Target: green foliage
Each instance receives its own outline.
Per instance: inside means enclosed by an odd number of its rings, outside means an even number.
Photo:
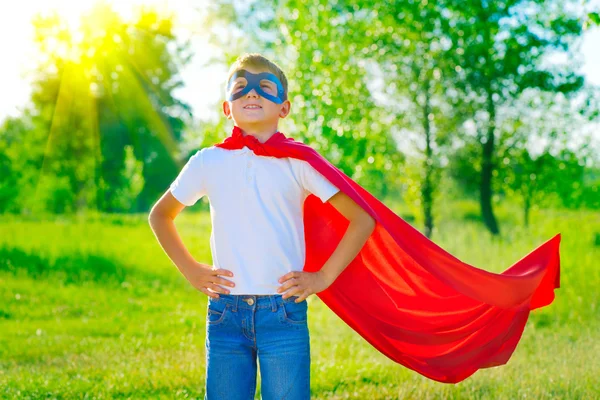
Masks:
[[[214,33],[213,40],[224,52],[206,63],[230,63],[244,51],[260,51],[281,65],[289,78],[292,115],[281,122],[281,131],[318,149],[326,158],[378,197],[408,203],[402,206],[420,223],[443,211],[436,208],[447,198],[482,199],[483,188],[489,185],[489,204],[507,201],[534,206],[598,207],[598,149],[592,146],[592,134],[582,128],[599,117],[599,94],[578,76],[574,45],[582,33],[582,12],[593,20],[595,10],[564,7],[556,0],[492,2],[468,1],[415,2],[404,0],[383,2],[294,0],[285,2],[245,2],[226,0],[209,4],[203,26]],[[72,32],[58,15],[39,16],[33,23],[43,61],[36,68],[31,108],[17,118],[8,118],[0,128],[0,211],[27,214],[44,211],[70,213],[94,210],[109,212],[148,211],[194,151],[222,140],[232,129],[226,118],[204,121],[192,120],[189,107],[173,97],[173,91],[182,84],[178,71],[191,57],[189,45],[176,39],[173,18],[146,7],[131,21],[124,21],[108,4],[100,4],[82,19],[82,31]],[[553,67],[544,60],[555,51],[567,55],[564,65]],[[209,208],[205,200],[197,208]]]
[[[600,25],[600,12],[590,12],[587,17],[588,17],[586,21],[585,20],[584,28],[586,29],[592,26],[596,26]]]
[[[479,189],[483,220],[492,233],[499,233],[492,206],[497,177],[498,157],[497,141],[503,142],[501,126],[501,108],[519,98],[524,91],[531,88],[570,95],[579,91],[584,83],[583,78],[576,72],[577,67],[570,56],[573,42],[582,32],[581,22],[575,7],[568,7],[561,2],[548,0],[534,2],[516,0],[508,2],[448,1],[450,20],[448,34],[450,46],[448,51],[457,64],[455,68],[458,73],[453,86],[460,91],[466,110],[472,110],[471,132],[464,129],[460,132],[464,143],[470,141],[481,147],[480,167],[481,173]],[[561,51],[567,54],[567,62],[559,68],[550,68],[543,65],[544,57],[554,51]]]
[[[14,203],[18,194],[17,190],[18,178],[17,171],[15,171],[11,161],[10,155],[8,153],[7,145],[2,141],[0,141],[0,174],[3,178],[0,181],[0,211],[9,211]]]
[[[307,140],[347,174],[367,186],[378,196],[401,194],[413,205],[418,203],[426,216],[439,192],[441,169],[448,164],[449,175],[457,180],[468,198],[480,197],[482,206],[511,191],[508,181],[500,180],[499,161],[505,159],[505,142],[516,148],[532,147],[539,136],[543,136],[561,148],[559,141],[574,135],[587,121],[575,121],[576,110],[567,107],[561,116],[572,122],[571,129],[557,132],[552,127],[540,124],[541,135],[522,134],[506,115],[516,110],[525,114],[544,110],[545,105],[519,102],[523,93],[535,90],[569,95],[580,91],[584,83],[570,59],[559,68],[546,67],[544,58],[556,50],[571,54],[574,42],[582,31],[581,21],[571,7],[558,7],[556,1],[534,2],[421,2],[401,1],[378,3],[358,1],[309,3],[305,1],[240,3],[233,0],[215,3],[207,26],[222,28],[213,39],[222,48],[228,49],[219,61],[228,64],[242,51],[259,51],[280,63],[288,73],[292,114],[283,126],[292,126],[296,137]],[[403,169],[407,157],[395,156],[397,145],[389,143],[389,135],[416,159]],[[490,204],[484,213],[484,221],[495,218]],[[536,189],[551,198],[552,189]]]
[[[138,196],[141,192],[144,186],[143,167],[143,163],[135,158],[133,146],[129,145],[125,145],[125,154],[124,165],[121,174],[121,181],[124,184],[118,188],[110,198],[110,208],[116,210],[130,210],[134,209],[135,202]]]
[[[172,92],[182,84],[177,71],[189,60],[188,45],[179,43],[173,33],[173,16],[163,16],[150,7],[140,9],[132,21],[125,21],[106,3],[99,3],[81,18],[81,28],[74,32],[58,14],[38,15],[33,22],[35,38],[42,56],[33,76],[32,105],[18,121],[11,122],[1,130],[0,142],[9,143],[8,138],[16,144],[8,156],[14,167],[12,182],[0,184],[9,185],[16,191],[14,196],[0,195],[0,208],[25,213],[42,208],[55,213],[95,209],[113,212],[148,210],[174,178],[183,164],[177,159],[179,142],[186,118],[191,118],[190,107],[174,98]]]

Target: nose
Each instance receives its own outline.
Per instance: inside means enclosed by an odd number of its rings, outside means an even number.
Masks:
[[[247,97],[249,97],[253,94],[256,98],[257,97],[259,96],[255,89],[254,88],[252,89],[247,93]]]

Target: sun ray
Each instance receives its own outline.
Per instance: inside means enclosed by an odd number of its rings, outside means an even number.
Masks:
[[[89,122],[90,120],[89,126],[91,131],[91,135],[94,141],[94,174],[92,178],[94,183],[94,204],[96,211],[99,207],[99,190],[97,185],[100,181],[99,180],[100,170],[102,163],[101,138],[100,136],[98,112],[96,99],[90,89],[91,82],[88,81],[86,86],[88,89],[87,96],[85,96],[86,102],[86,117]]]
[[[177,153],[177,142],[172,131],[160,115],[154,108],[147,98],[149,104],[145,104],[151,112],[153,120],[158,124],[154,126],[159,130],[159,138],[164,146],[169,150],[168,153],[173,157],[175,157]],[[145,95],[144,85],[138,82],[145,82],[146,86],[152,89],[155,89],[154,92],[161,101],[162,104],[166,104],[165,98],[161,98],[161,93],[151,81],[147,79],[141,69],[133,58],[126,53],[127,61],[127,65],[131,67],[130,70],[134,70],[132,74],[138,83],[138,87]],[[143,53],[140,57],[146,57]]]
[[[70,64],[67,62],[59,79],[59,87],[57,92],[56,101],[53,110],[44,152],[42,158],[42,164],[38,176],[38,180],[36,186],[35,195],[31,200],[33,205],[38,204],[38,200],[42,198],[40,190],[42,186],[44,177],[48,171],[49,167],[48,165],[51,153],[53,139],[62,119],[62,115],[68,108],[65,104],[67,100],[66,92],[67,88],[64,77],[67,75],[68,68]]]
[[[172,126],[170,118],[178,102],[169,95],[171,81],[164,81],[174,71],[166,70],[161,72],[156,68],[171,69],[172,65],[161,59],[153,59],[168,51],[165,44],[172,41],[174,12],[152,6],[137,9],[127,21],[112,5],[113,1],[82,1],[65,13],[71,0],[57,1],[49,0],[41,9],[34,23],[34,40],[38,45],[39,58],[35,72],[34,82],[39,81],[39,105],[47,111],[43,153],[39,155],[40,166],[36,173],[32,208],[38,202],[40,211],[58,200],[56,211],[65,207],[76,210],[101,206],[103,168],[122,168],[121,160],[109,165],[104,163],[106,143],[102,133],[105,110],[119,127],[115,134],[121,136],[123,144],[132,144],[138,160],[146,164],[156,153],[169,158],[174,165],[180,165],[178,127]],[[43,76],[53,69],[57,76]],[[68,191],[65,197],[54,189]],[[96,94],[95,84],[104,94]],[[144,3],[140,0],[131,0],[130,5],[135,2]],[[113,175],[103,178],[112,181]]]

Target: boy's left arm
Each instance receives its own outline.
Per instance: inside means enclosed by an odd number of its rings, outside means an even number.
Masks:
[[[310,294],[317,293],[324,290],[331,285],[347,266],[357,255],[375,228],[377,222],[353,200],[340,190],[328,200],[342,215],[350,221],[348,228],[335,250],[319,271],[315,272],[293,271],[286,274],[280,278],[279,282],[284,284],[276,292],[281,293],[287,290],[282,296],[283,298],[298,295],[296,302],[300,302],[307,298]]]

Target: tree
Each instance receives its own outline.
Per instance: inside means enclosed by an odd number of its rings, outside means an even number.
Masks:
[[[178,160],[178,145],[186,119],[192,118],[190,108],[173,97],[172,91],[182,85],[177,70],[189,60],[186,43],[179,45],[173,33],[172,16],[162,17],[152,8],[141,8],[133,21],[125,22],[107,3],[100,3],[82,17],[80,30],[72,31],[58,15],[38,16],[34,19],[35,35],[43,60],[36,68],[32,93],[31,130],[22,131],[23,140],[35,151],[20,154],[40,169],[39,178],[35,184],[36,194],[27,208],[32,210],[37,206],[55,212],[66,212],[91,208],[107,211],[145,211],[165,189],[181,168],[182,160]],[[141,169],[141,175],[128,175]],[[134,196],[125,201],[122,196]]]
[[[422,164],[420,177],[411,177],[409,173],[404,174],[410,181],[410,185],[419,187],[419,202],[423,216],[426,236],[431,237],[434,227],[433,215],[434,201],[441,177],[441,167],[454,131],[462,116],[458,104],[460,100],[453,89],[455,74],[454,66],[447,60],[446,51],[449,44],[449,22],[444,14],[445,6],[444,2],[415,2],[402,0],[386,4],[365,2],[361,7],[361,11],[367,11],[367,15],[372,15],[368,36],[372,38],[372,42],[378,43],[382,51],[373,60],[381,69],[381,77],[384,83],[379,106],[389,111],[395,118],[393,123],[403,137],[409,137],[414,140],[419,159]],[[413,192],[412,188],[407,193]]]
[[[538,88],[542,90],[567,94],[576,92],[582,87],[584,79],[575,72],[574,64],[568,63],[555,69],[543,65],[543,56],[552,51],[561,51],[569,53],[571,44],[582,32],[581,19],[570,11],[573,7],[567,7],[563,1],[551,0],[510,0],[495,2],[484,0],[452,1],[447,2],[454,34],[450,53],[457,58],[457,69],[463,78],[457,81],[459,87],[475,112],[473,119],[478,133],[476,137],[481,148],[480,205],[484,222],[492,234],[499,234],[499,227],[494,214],[492,204],[494,171],[497,167],[497,135],[497,115],[498,107],[511,99],[515,98],[527,88]]]

